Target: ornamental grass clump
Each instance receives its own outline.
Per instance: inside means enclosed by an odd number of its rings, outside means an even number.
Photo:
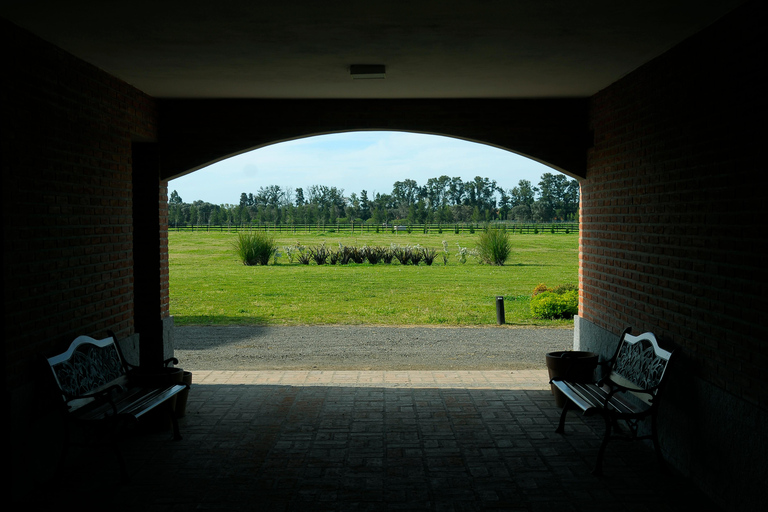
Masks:
[[[465,264],[470,256],[477,257],[478,255],[477,250],[466,248],[468,247],[462,247],[457,241],[458,250],[456,256],[458,260],[461,264]]]
[[[297,242],[292,252],[295,256],[297,260],[300,264],[307,265],[309,264],[312,258],[311,252],[304,246]]]
[[[394,258],[398,260],[401,265],[408,265],[411,261],[411,250],[410,246],[401,246],[396,244],[392,244],[391,248]]]
[[[423,260],[426,265],[431,266],[436,258],[438,252],[433,248],[422,248],[422,256]]]
[[[512,248],[509,236],[505,229],[492,228],[488,228],[481,233],[478,239],[477,246],[478,259],[482,262],[499,266],[504,265],[511,253]]]
[[[312,260],[314,260],[317,265],[323,265],[327,263],[331,255],[331,250],[326,247],[324,241],[321,245],[310,248],[309,250]]]
[[[362,250],[363,254],[370,264],[374,265],[378,263],[383,260],[386,249],[382,247],[371,247],[365,246]]]
[[[265,233],[259,232],[239,232],[238,237],[234,243],[235,250],[244,265],[250,266],[255,265],[268,265],[270,259],[277,250],[278,246],[273,237]]]
[[[548,319],[571,318],[578,313],[578,287],[572,284],[562,285],[552,288],[547,288],[544,284],[540,284],[534,289],[530,304],[531,314],[537,318]]]
[[[414,265],[419,265],[423,259],[424,255],[422,248],[418,244],[414,247],[410,248],[410,263]]]

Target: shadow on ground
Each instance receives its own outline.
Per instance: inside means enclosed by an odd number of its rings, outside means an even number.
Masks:
[[[171,442],[167,432],[136,434],[125,439],[123,450],[132,480],[120,484],[116,464],[110,453],[82,453],[68,461],[64,475],[51,488],[39,489],[27,503],[55,502],[56,506],[104,500],[110,510],[177,511],[194,510],[342,511],[347,510],[429,510],[590,511],[595,510],[668,511],[713,510],[699,491],[677,476],[661,474],[651,449],[638,443],[612,443],[607,450],[604,478],[589,474],[599,445],[601,422],[586,422],[576,414],[570,415],[565,437],[554,432],[559,413],[549,390],[275,385],[193,385],[181,424],[184,440]]]

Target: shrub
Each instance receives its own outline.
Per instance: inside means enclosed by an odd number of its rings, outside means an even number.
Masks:
[[[481,261],[487,263],[500,266],[504,264],[511,254],[511,242],[506,230],[495,228],[489,228],[480,234],[477,244],[478,255]]]
[[[298,244],[295,246],[285,246],[284,248],[287,258],[288,256],[289,263],[293,263],[294,259],[295,259],[298,248]]]
[[[410,263],[414,265],[418,265],[422,261],[424,256],[422,248],[418,245],[410,249]]]
[[[235,250],[244,265],[267,265],[270,259],[277,249],[277,245],[273,237],[263,232],[239,232],[237,240],[234,243]]]
[[[381,261],[386,264],[391,264],[393,260],[394,256],[394,251],[390,248],[386,248],[382,250],[381,255]]]
[[[348,253],[349,251],[349,259],[353,262],[359,264],[364,263],[366,256],[365,251],[357,247],[350,247]]]
[[[349,263],[352,257],[352,252],[353,248],[344,246],[339,242],[339,248],[336,252],[331,251],[329,257],[329,262],[332,264],[339,263],[345,265]]]
[[[411,261],[411,250],[410,246],[400,246],[396,244],[392,244],[391,247],[394,258],[398,260],[400,264],[405,265],[409,264]]]
[[[478,256],[477,250],[471,250],[467,248],[463,247],[457,242],[458,250],[456,256],[460,263],[465,264],[469,256]]]
[[[436,249],[432,248],[423,248],[422,251],[423,260],[426,265],[432,265],[437,255]]]
[[[300,264],[308,265],[311,260],[311,253],[303,246],[297,243],[295,247],[294,253],[297,259]]]
[[[378,263],[383,259],[384,255],[385,249],[381,247],[372,247],[364,246],[361,252],[364,254],[365,259],[367,259],[369,263],[374,265]]]
[[[309,250],[312,259],[319,265],[326,264],[328,259],[330,258],[331,252],[328,248],[326,248],[324,242],[319,246],[315,246]]]
[[[530,304],[531,312],[534,317],[545,319],[567,318],[571,318],[578,313],[578,291],[570,291],[560,294],[549,291],[545,291],[533,297]]]
[[[531,313],[534,317],[546,319],[565,318],[571,318],[578,313],[578,286],[571,284],[559,285],[549,290],[544,284],[539,284],[534,288],[530,304]]]
[[[571,283],[559,285],[551,289],[554,293],[562,294],[567,292],[574,291],[578,293],[578,285]]]

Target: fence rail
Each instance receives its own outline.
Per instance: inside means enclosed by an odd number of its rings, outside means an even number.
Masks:
[[[485,230],[486,224],[395,224],[341,223],[300,224],[271,224],[209,225],[170,225],[168,230],[179,231],[238,232],[243,231],[261,231],[277,233],[344,233],[348,234],[401,233],[415,233],[436,234],[440,233],[473,234]],[[502,228],[514,233],[527,234],[547,233],[578,234],[580,224],[572,222],[560,223],[493,223],[488,226],[492,228]]]

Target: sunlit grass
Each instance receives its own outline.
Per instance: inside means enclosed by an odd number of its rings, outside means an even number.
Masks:
[[[496,296],[505,296],[505,319],[508,325],[571,326],[572,320],[546,321],[532,318],[529,307],[531,290],[540,282],[551,286],[577,282],[578,238],[575,234],[510,235],[512,253],[504,266],[482,265],[473,257],[462,265],[456,257],[459,246],[474,249],[478,235],[460,234],[413,234],[317,235],[274,233],[277,244],[283,254],[276,263],[265,266],[244,266],[232,248],[235,233],[170,231],[169,235],[170,309],[177,325],[216,324],[302,325],[307,324],[482,326],[496,325]],[[324,265],[289,263],[283,247],[297,244],[309,247],[323,243],[334,251],[340,243],[350,246],[388,246],[392,243],[432,247],[442,254],[444,240],[449,251],[449,262],[445,266],[439,253],[433,265],[368,264]]]

